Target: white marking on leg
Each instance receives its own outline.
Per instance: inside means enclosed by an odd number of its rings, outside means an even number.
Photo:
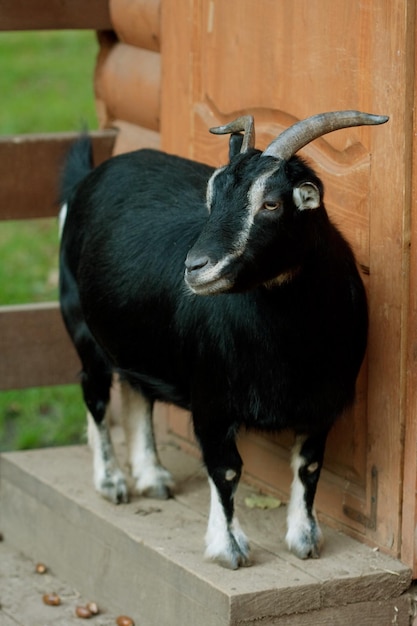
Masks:
[[[87,412],[88,432],[88,441],[93,453],[93,479],[96,490],[107,499],[115,503],[128,502],[128,490],[125,477],[119,466],[112,444],[107,421],[107,409],[106,414],[100,425],[97,425],[91,414]]]
[[[216,485],[209,476],[208,480],[210,488],[210,510],[207,530],[205,538],[206,546],[205,556],[207,559],[216,560],[230,568],[235,569],[241,565],[245,565],[249,564],[249,547],[247,538],[241,528],[237,518],[234,516],[231,525],[228,524]]]
[[[223,554],[226,561],[230,556],[230,541],[228,529],[228,525],[216,486],[209,476],[208,480],[210,488],[210,508],[207,531],[205,539],[206,541],[206,550],[205,557],[213,559],[219,558]]]
[[[227,481],[229,481],[233,480],[236,476],[237,475],[236,471],[232,469],[228,469],[225,474],[225,477]]]
[[[123,413],[123,422],[125,430],[127,446],[132,475],[135,480],[135,488],[138,493],[161,499],[165,499],[171,496],[171,489],[175,484],[169,471],[162,466],[159,460],[155,443],[152,420],[152,406],[148,399],[130,386],[127,382],[123,381],[120,386],[121,390]]]
[[[61,208],[59,214],[58,222],[59,228],[59,238],[61,239],[67,215],[68,207],[67,203],[64,203]]]
[[[305,498],[305,488],[299,476],[299,471],[301,467],[305,465],[306,461],[300,454],[302,446],[307,437],[301,436],[297,438],[292,453],[292,459],[291,464],[294,476],[291,488],[291,494],[288,506],[287,521],[287,528],[286,541],[289,549],[301,558],[313,557],[318,558],[322,541],[322,535],[314,508],[313,508],[311,517],[308,513]],[[316,464],[311,464],[309,468],[313,467]],[[315,471],[313,468],[309,471]]]

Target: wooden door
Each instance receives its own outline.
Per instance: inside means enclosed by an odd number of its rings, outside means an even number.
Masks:
[[[300,153],[312,163],[325,183],[327,209],[354,247],[368,293],[370,316],[369,350],[359,379],[356,404],[351,414],[343,416],[331,434],[316,504],[324,520],[394,555],[401,556],[401,542],[404,433],[406,422],[410,430],[409,457],[417,438],[410,428],[414,421],[406,410],[411,174],[412,138],[413,61],[415,16],[414,0],[370,0],[360,3],[343,0],[227,0],[166,0],[162,5],[162,61],[161,140],[165,150],[217,165],[227,162],[227,138],[210,136],[207,128],[227,122],[245,111],[254,114],[258,147],[262,148],[292,122],[319,112],[341,109],[357,109],[390,116],[389,123],[381,127],[364,127],[338,131],[312,143]],[[239,440],[248,480],[286,495],[289,489],[288,437],[267,437],[252,434]],[[171,429],[182,437],[189,435],[181,415],[171,412]],[[414,540],[410,538],[404,560],[413,563]],[[414,509],[407,533],[415,526],[414,496],[409,497]],[[415,356],[407,365],[415,372]],[[409,481],[415,482],[415,462]]]

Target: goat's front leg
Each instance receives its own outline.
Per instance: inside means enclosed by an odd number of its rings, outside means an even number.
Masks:
[[[171,490],[174,485],[172,475],[160,463],[155,443],[152,418],[153,403],[137,390],[133,389],[127,381],[122,381],[120,387],[121,391],[123,422],[125,431],[132,476],[135,480],[135,489],[138,494],[160,499],[168,499],[171,495]]]
[[[291,488],[290,502],[288,506],[286,542],[290,550],[300,558],[318,558],[322,542],[322,533],[320,529],[314,507],[314,499],[323,461],[327,432],[312,436],[297,436],[292,452],[292,467],[294,476]]]
[[[217,432],[215,439],[212,432],[205,438],[201,432],[197,434],[202,449],[204,461],[209,474],[210,498],[210,510],[206,535],[206,549],[205,554],[206,558],[217,561],[221,564],[232,569],[249,564],[249,544],[234,512],[234,495],[238,485],[241,473],[242,462],[234,440],[227,437],[221,438],[222,433]]]

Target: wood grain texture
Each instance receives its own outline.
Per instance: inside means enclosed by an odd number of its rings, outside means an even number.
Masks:
[[[367,25],[373,35],[369,40],[369,60],[366,64],[373,70],[372,87],[368,94],[369,104],[373,110],[385,110],[391,119],[383,131],[372,134],[372,162],[370,184],[371,207],[370,224],[370,261],[369,294],[370,329],[368,347],[368,438],[367,461],[370,466],[376,466],[380,472],[376,529],[367,531],[367,539],[374,540],[384,549],[399,557],[401,548],[401,516],[405,411],[405,398],[407,326],[409,279],[409,237],[411,180],[410,176],[412,124],[412,117],[409,108],[409,93],[412,67],[406,62],[411,27],[408,23],[411,2],[402,1],[393,4],[386,2],[377,3]]]
[[[407,155],[412,153],[409,161],[411,186],[409,190],[411,194],[410,203],[411,210],[409,224],[410,233],[409,238],[410,251],[409,266],[409,291],[408,306],[407,335],[405,349],[407,356],[405,380],[406,386],[406,393],[404,447],[404,474],[402,516],[402,534],[401,557],[404,562],[413,567],[415,577],[417,577],[417,501],[416,497],[417,489],[417,140],[417,113],[414,105],[417,99],[417,51],[415,37],[417,29],[412,27],[417,24],[416,6],[411,5],[409,11],[407,23],[411,31],[407,53],[408,63],[414,64],[415,72],[414,81],[409,83],[409,112],[413,111],[413,132],[408,136]]]
[[[31,0],[27,2],[23,0],[0,0],[0,30],[34,30],[57,29],[90,29],[99,30],[112,28],[112,24],[110,19],[109,4],[108,0],[60,0]]]
[[[0,306],[0,390],[73,383],[78,383],[78,374],[81,369],[80,363],[66,332],[57,303],[47,303],[35,305]]]

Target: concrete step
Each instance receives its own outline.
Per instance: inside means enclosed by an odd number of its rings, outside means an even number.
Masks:
[[[252,567],[231,571],[203,559],[203,539],[206,527],[209,499],[206,477],[199,461],[186,455],[173,445],[167,443],[159,447],[162,459],[177,479],[176,498],[166,501],[134,498],[128,505],[114,506],[97,495],[91,485],[91,454],[85,446],[7,453],[0,456],[0,528],[5,540],[3,548],[13,547],[34,561],[44,562],[57,577],[88,599],[94,600],[108,612],[94,618],[94,624],[108,626],[107,616],[130,615],[138,626],[227,626],[259,624],[263,626],[339,626],[357,624],[361,626],[410,625],[414,598],[409,591],[412,572],[403,564],[329,528],[324,528],[325,546],[320,559],[301,561],[288,552],[284,542],[286,506],[268,510],[250,509],[244,499],[254,491],[245,485],[240,486],[236,497],[238,517],[252,544]],[[22,617],[3,610],[4,625],[41,626],[48,623],[40,612],[29,620],[23,611]],[[7,610],[8,574],[2,570],[0,600]],[[78,618],[72,617],[58,624],[79,623]]]

